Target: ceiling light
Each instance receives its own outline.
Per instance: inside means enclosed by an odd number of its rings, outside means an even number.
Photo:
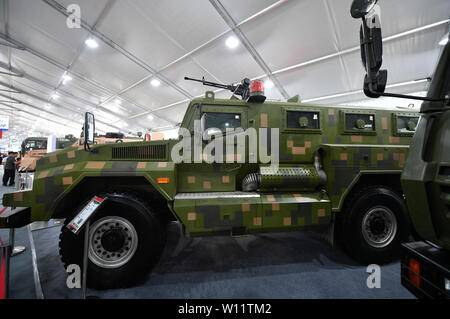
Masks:
[[[119,105],[123,102],[119,99],[115,99],[115,101],[114,102]]]
[[[96,40],[92,38],[88,38],[85,42],[85,43],[89,48],[93,48],[93,49],[98,47],[98,44]]]
[[[155,87],[156,87],[160,86],[161,82],[157,79],[152,79],[151,81],[151,85]]]
[[[150,120],[153,120],[154,119],[153,115],[150,114],[146,117]]]
[[[439,45],[444,46],[448,43],[449,34],[448,34],[444,36],[439,43]]]
[[[269,89],[273,88],[274,87],[274,83],[270,80],[266,80],[268,81],[265,81],[264,86],[264,88]]]
[[[62,82],[63,85],[72,80],[72,77],[67,74],[63,74],[62,79],[63,79]]]
[[[52,100],[53,99],[55,99],[59,98],[59,95],[55,93],[51,95]]]
[[[228,37],[225,43],[226,43],[227,47],[229,47],[231,49],[235,49],[239,44],[240,43],[238,39],[234,36],[229,36],[231,37]]]

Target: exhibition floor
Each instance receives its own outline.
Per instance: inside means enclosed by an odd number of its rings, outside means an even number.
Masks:
[[[359,265],[338,249],[332,247],[312,232],[297,232],[253,235],[242,237],[209,237],[185,239],[180,237],[178,224],[170,224],[167,244],[161,259],[151,274],[140,284],[132,288],[100,291],[88,290],[88,294],[104,298],[280,298],[285,299],[298,298],[415,298],[400,284],[400,265],[398,261],[381,267],[381,288],[369,289],[366,284],[367,278],[366,267]],[[66,288],[66,274],[58,253],[58,245],[59,227],[31,231],[36,251],[38,272],[44,298],[79,298],[80,290]],[[30,243],[27,226],[16,231],[16,245],[23,245],[27,247],[25,252],[11,259],[10,298],[36,298]],[[8,230],[1,229],[0,236],[5,242],[8,237]],[[10,192],[12,187],[0,187],[0,197],[6,192]]]

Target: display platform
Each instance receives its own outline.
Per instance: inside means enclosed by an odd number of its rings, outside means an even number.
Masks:
[[[381,288],[368,289],[366,283],[368,275],[365,268],[348,258],[343,252],[332,248],[325,242],[312,233],[286,233],[251,236],[243,238],[218,237],[189,239],[179,239],[177,224],[170,225],[168,244],[160,261],[151,274],[138,286],[131,288],[99,291],[88,289],[88,294],[104,298],[281,298],[285,299],[300,298],[414,298],[400,283],[400,266],[398,262],[381,267]],[[45,298],[80,298],[80,289],[70,289],[66,287],[66,274],[58,255],[57,238],[59,234],[59,227],[53,227],[32,232],[36,250],[40,281]],[[35,293],[30,250],[11,259],[11,298],[35,298]],[[26,237],[27,229],[18,229],[16,242],[29,247]]]
[[[180,238],[179,224],[173,223],[168,226],[168,236],[167,243],[160,261],[146,279],[134,288],[99,291],[88,289],[88,295],[93,295],[103,298],[159,298],[163,299],[172,298],[188,299],[195,298],[243,298],[247,299],[268,298],[284,299],[301,298],[322,298],[326,299],[347,298],[389,298],[416,298],[400,284],[400,262],[381,266],[381,288],[369,289],[366,284],[368,274],[365,267],[352,260],[339,249],[333,248],[314,232],[298,232],[263,234],[235,237],[222,236],[194,238]],[[69,289],[66,285],[67,275],[59,257],[58,240],[60,226],[42,228],[42,224],[36,225],[31,232],[36,255],[39,280],[44,298],[80,298],[80,289]],[[17,229],[15,244],[28,247],[25,252],[11,259],[10,290],[10,299],[22,298],[35,299],[39,294],[33,275],[32,250],[27,226]],[[8,240],[8,229],[0,229],[0,238]],[[10,192],[13,188],[0,186],[0,199],[5,192]]]

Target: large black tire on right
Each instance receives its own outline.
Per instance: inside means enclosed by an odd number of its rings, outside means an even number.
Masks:
[[[158,260],[163,250],[165,239],[165,230],[158,216],[146,201],[132,193],[110,192],[111,193],[100,194],[108,197],[107,201],[100,206],[90,222],[90,243],[91,247],[88,264],[87,283],[88,287],[98,289],[123,288],[130,287],[144,278]],[[60,232],[60,255],[65,267],[71,264],[76,264],[82,267],[83,262],[84,230],[75,236],[66,226],[72,219],[68,217]],[[86,203],[85,203],[76,211],[78,212]],[[121,260],[125,255],[126,259]]]
[[[382,185],[373,185],[364,187],[350,195],[344,206],[343,213],[338,224],[341,229],[339,229],[340,239],[344,247],[348,254],[358,261],[364,264],[384,264],[393,261],[399,257],[400,243],[408,241],[411,228],[410,220],[405,202],[401,195],[392,189]]]

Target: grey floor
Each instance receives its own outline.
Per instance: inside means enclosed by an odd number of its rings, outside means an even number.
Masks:
[[[178,224],[170,224],[169,229],[168,241],[162,257],[152,273],[134,288],[102,291],[89,290],[87,294],[105,298],[284,298],[415,298],[400,283],[400,267],[399,262],[381,266],[381,288],[368,289],[366,283],[367,278],[366,267],[359,265],[338,249],[332,247],[313,232],[298,232],[254,235],[236,238],[224,237],[180,238]],[[40,279],[45,298],[80,298],[80,289],[67,289],[66,284],[66,274],[58,256],[58,244],[59,226],[32,232],[37,254]],[[16,244],[28,246],[26,252],[11,259],[10,298],[36,298],[27,228],[25,227],[16,231]],[[8,237],[7,230],[0,230],[0,237],[6,242]],[[0,186],[0,196],[12,188]]]

